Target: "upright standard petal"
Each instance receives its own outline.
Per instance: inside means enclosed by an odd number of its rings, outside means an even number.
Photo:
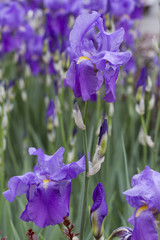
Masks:
[[[125,33],[123,28],[121,28],[116,31],[112,33],[108,33],[104,31],[101,31],[97,37],[98,45],[98,51],[115,51],[119,50],[119,48],[123,41],[124,37],[124,35]]]
[[[126,197],[127,202],[133,207],[136,208],[138,208],[142,206],[147,205],[150,210],[155,209],[159,211],[160,211],[160,173],[152,170],[149,166],[146,166],[144,170],[139,174],[135,175],[132,179],[132,188],[128,190],[123,193]]]
[[[82,46],[82,41],[86,33],[93,27],[100,16],[100,14],[96,12],[91,13],[93,14],[83,14],[79,16],[78,16],[76,20],[73,28],[70,34],[70,44],[72,48],[77,55],[78,56],[83,56],[82,52],[83,44]]]
[[[49,171],[50,173],[51,174],[55,172],[58,169],[64,165],[63,160],[63,156],[65,149],[62,147],[60,147],[55,154],[50,156],[45,154],[44,154],[42,149],[29,148],[29,154],[32,155],[37,155],[38,157],[38,164],[42,171],[43,169],[44,173],[45,171]]]

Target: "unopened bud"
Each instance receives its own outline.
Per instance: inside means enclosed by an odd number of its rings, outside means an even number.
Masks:
[[[25,88],[25,84],[24,79],[21,78],[19,81],[19,86],[20,90],[23,90]]]
[[[4,101],[6,94],[5,90],[3,85],[0,85],[0,103],[2,103]]]
[[[86,126],[85,126],[83,121],[81,112],[78,106],[77,102],[75,102],[73,110],[73,115],[75,122],[79,129],[80,127],[81,130],[85,130],[86,128]]]
[[[2,120],[2,128],[6,128],[8,124],[8,117],[6,113],[5,113]]]
[[[27,77],[31,76],[31,72],[30,67],[29,65],[25,65],[25,77]]]
[[[23,101],[26,102],[27,100],[27,95],[26,91],[22,91],[21,96]]]
[[[159,53],[158,40],[156,37],[157,36],[153,36],[152,40],[152,44],[156,52]]]
[[[151,92],[152,88],[152,81],[150,76],[148,76],[147,80],[147,84],[145,90],[145,91],[150,92]]]
[[[133,231],[131,228],[127,227],[120,227],[116,229],[112,232],[112,233],[109,238],[110,240],[116,237],[118,237],[122,240],[129,240],[131,238]]]
[[[143,145],[147,145],[146,144],[151,148],[155,147],[154,146],[154,143],[151,138],[152,137],[145,134],[143,129],[141,127],[138,138],[139,142]]]
[[[115,104],[111,103],[109,105],[109,116],[112,117],[113,117],[114,111],[114,105]]]
[[[148,105],[149,110],[152,110],[155,104],[155,97],[154,93],[151,97],[151,99],[149,101],[149,107]]]
[[[104,156],[106,151],[107,145],[108,134],[107,133],[107,119],[104,119],[104,120],[100,128],[99,138],[98,141],[98,145],[97,145],[95,153],[93,157],[93,161],[89,166],[89,170],[87,174],[88,177],[95,175],[100,169],[101,168],[101,164],[103,163],[105,158]]]
[[[136,108],[135,108],[137,113],[140,115],[144,115],[145,110],[145,106],[143,97],[141,97],[139,104],[136,104]]]
[[[98,144],[100,146],[99,153],[100,157],[103,157],[105,155],[107,144],[108,137],[107,130],[107,119],[104,119],[104,120],[101,126],[99,135]]]
[[[95,189],[93,193],[93,200],[94,202],[91,209],[90,214],[91,223],[92,227],[92,231],[93,235],[96,240],[102,240],[105,238],[103,237],[104,231],[104,219],[106,216],[108,212],[107,207],[107,205],[105,201],[105,192],[102,183],[99,183]]]
[[[46,80],[46,85],[48,88],[51,84],[52,80],[51,81],[51,76],[49,75],[47,75]]]

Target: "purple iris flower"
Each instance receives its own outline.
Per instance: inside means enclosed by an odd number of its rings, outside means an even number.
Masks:
[[[49,118],[51,118],[53,122],[55,118],[55,106],[53,100],[50,100],[47,110],[46,115],[46,120],[48,121]]]
[[[66,79],[67,85],[71,87],[76,97],[82,97],[82,101],[90,100],[96,93],[100,88],[105,80],[107,90],[106,91],[105,101],[111,102],[115,101],[115,83],[118,76],[119,66],[125,64],[129,60],[130,56],[130,52],[119,52],[119,48],[123,40],[124,32],[122,28],[115,32],[110,34],[106,33],[103,26],[103,20],[98,12],[92,12],[92,14],[83,14],[79,16],[76,20],[73,28],[70,34],[70,44],[73,50],[77,57],[72,62],[67,72]],[[100,31],[97,33],[97,29]]]
[[[71,188],[71,179],[76,178],[78,174],[79,174],[85,170],[85,159],[83,156],[78,162],[73,162],[67,165],[62,162],[63,158],[64,148],[62,147],[52,156],[45,155],[41,149],[29,148],[29,155],[38,155],[38,166],[35,166],[33,172],[29,172],[21,176],[15,176],[10,179],[8,184],[9,190],[5,191],[3,194],[6,199],[11,202],[14,201],[15,197],[26,193],[26,195],[28,202],[24,211],[21,216],[21,219],[25,221],[31,221],[35,223],[39,227],[43,228],[49,225],[59,224],[63,221],[63,217],[69,215],[69,203]]]
[[[148,239],[154,240],[158,240],[158,234],[155,227],[156,227],[154,220],[155,220],[153,215],[152,212],[145,210],[139,215],[141,216],[135,217],[135,220],[134,227],[132,235],[131,240],[150,240]]]
[[[97,11],[104,14],[107,12],[108,4],[108,0],[98,0],[100,1],[94,0],[91,0],[87,1],[83,1],[83,6],[85,9],[89,9],[91,11]]]
[[[143,89],[143,94],[144,92],[146,87],[147,73],[147,68],[144,66],[143,65],[140,76],[137,83],[136,90],[140,87],[144,88]]]
[[[125,33],[124,38],[125,46],[130,48],[134,48],[134,37],[132,31],[133,33],[133,30],[134,20],[132,19],[127,15],[124,15],[121,17],[120,18],[116,24],[116,29],[118,29],[122,27],[123,29],[124,27]]]
[[[104,229],[103,230],[103,225],[104,219],[106,216],[108,212],[107,207],[107,205],[105,201],[105,192],[102,183],[98,183],[98,184],[93,193],[93,200],[94,202],[91,209],[90,214],[91,223],[92,227],[92,231],[95,238],[95,239],[99,239],[102,237]]]
[[[4,3],[4,2],[0,4],[0,13],[1,11],[0,18],[0,26],[3,28],[1,29],[7,28],[11,30],[13,30],[23,24],[24,20],[25,12],[26,14],[25,10],[21,4],[17,2],[13,1],[14,2]]]
[[[158,71],[157,78],[157,82],[156,83],[157,87],[160,87],[160,75]]]
[[[120,16],[126,15],[130,17],[132,19],[140,19],[142,17],[142,13],[144,5],[143,1],[131,0],[109,0],[109,12],[112,14],[117,18],[122,17]]]
[[[26,47],[25,58],[26,62],[29,64],[33,74],[36,75],[40,72],[41,68],[41,64],[42,60],[41,59],[43,48],[43,37],[32,32],[32,34],[29,39],[30,40],[25,39],[26,43]]]
[[[124,69],[124,70],[128,73],[132,72],[130,73],[135,74],[137,70],[136,62],[134,56],[132,56],[125,66]]]
[[[149,166],[146,166],[144,171],[143,171],[139,174],[135,175],[132,179],[132,188],[124,192],[124,194],[126,197],[127,202],[134,208],[136,208],[135,212],[132,216],[128,221],[133,225],[134,225],[133,234],[131,239],[134,240],[148,240],[146,239],[158,240],[158,236],[155,226],[156,228],[156,223],[159,223],[160,207],[160,173],[157,172],[152,170]]]
[[[26,11],[25,6],[19,2],[11,1],[9,2],[4,2],[0,3],[0,19],[1,39],[1,53],[6,53],[15,50],[20,50],[23,39],[24,32],[26,32],[26,28],[27,24],[25,19]]]
[[[135,1],[133,0],[111,0],[110,2],[111,10],[112,14],[117,17],[121,16],[125,14],[130,15],[133,11],[135,7]]]
[[[61,1],[57,0],[42,0],[44,1],[44,5],[46,8],[51,10],[57,12],[58,16],[59,14],[63,15],[65,14],[72,13],[73,15],[76,14],[76,16],[79,12],[82,6],[82,1],[80,0],[73,1],[71,0],[65,0]]]

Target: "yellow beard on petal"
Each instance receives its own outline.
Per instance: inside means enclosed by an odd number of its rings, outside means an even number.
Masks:
[[[88,57],[82,56],[80,57],[79,58],[77,62],[77,64],[81,63],[81,62],[86,60],[90,60]]]
[[[136,217],[139,217],[142,212],[148,210],[148,206],[145,205],[141,207],[137,210],[136,215]]]
[[[44,180],[43,181],[43,186],[46,190],[48,186],[48,182],[49,184],[50,180],[46,179]]]

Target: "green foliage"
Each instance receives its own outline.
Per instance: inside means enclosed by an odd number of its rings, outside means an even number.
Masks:
[[[71,146],[70,141],[74,124],[72,116],[73,100],[74,99],[72,91],[68,88],[64,89],[60,89],[58,97],[60,101],[61,114],[65,137],[65,143],[62,134],[61,127],[59,118],[59,126],[55,128],[56,137],[53,143],[49,142],[47,135],[47,128],[45,116],[46,110],[44,95],[46,94],[51,98],[56,99],[53,87],[47,87],[43,77],[41,76],[35,78],[31,77],[25,78],[25,90],[27,94],[27,102],[22,101],[21,92],[16,83],[16,96],[14,102],[14,109],[9,114],[9,123],[7,131],[7,146],[4,157],[4,168],[5,178],[4,189],[7,190],[7,184],[10,177],[17,175],[21,175],[32,170],[37,161],[36,158],[28,155],[28,147],[42,148],[46,154],[53,154],[60,146],[67,147],[64,162],[67,163],[67,153],[75,149],[74,161],[77,161],[79,154],[83,155],[82,132],[78,129],[75,146]],[[132,211],[126,202],[122,192],[130,186],[131,178],[136,173],[144,168],[143,161],[143,148],[138,141],[138,135],[141,124],[140,118],[135,111],[135,101],[134,96],[125,94],[121,86],[118,86],[117,96],[117,100],[114,105],[115,109],[112,121],[112,129],[111,134],[108,138],[105,160],[99,172],[90,178],[88,193],[88,207],[92,205],[92,197],[93,191],[98,182],[102,182],[106,193],[106,199],[109,211],[104,223],[105,236],[107,237],[114,229],[123,225],[128,226],[127,220]],[[16,197],[16,200],[12,203],[7,202],[3,197],[1,191],[1,203],[2,207],[0,229],[3,235],[8,236],[8,240],[12,240],[26,239],[25,234],[29,228],[32,228],[38,236],[38,239],[63,239],[62,234],[57,226],[51,226],[41,229],[36,226],[31,222],[27,223],[20,220],[20,216],[25,207],[26,203],[25,196]],[[89,102],[87,120],[87,134],[88,150],[91,157],[91,162],[94,154],[98,136],[96,133],[99,126],[100,119],[104,111],[108,115],[109,104],[103,101],[99,95],[97,102]],[[75,224],[75,232],[80,232],[80,223],[82,208],[84,174],[82,174],[72,181],[72,187],[70,205],[70,221]],[[90,220],[89,207],[86,216],[84,239],[89,240],[93,239],[91,229]],[[160,170],[159,163],[160,159],[159,154],[160,137],[157,133],[156,148],[157,159],[155,164],[157,172]],[[147,148],[147,164],[152,166],[153,160],[154,150]],[[84,107],[84,103],[78,98],[78,103],[83,115]],[[151,119],[150,131],[154,133],[154,127],[152,123],[156,118],[157,114],[154,113],[155,119]]]

